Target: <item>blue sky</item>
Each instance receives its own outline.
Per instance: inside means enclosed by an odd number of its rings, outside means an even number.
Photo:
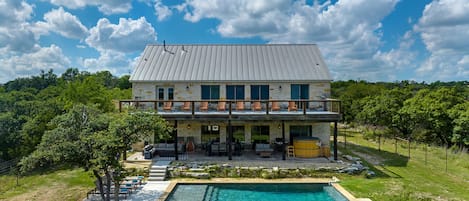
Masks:
[[[42,70],[53,69],[55,73],[60,74],[68,68],[72,67],[91,72],[106,70],[118,76],[130,73],[146,44],[162,43],[164,39],[167,44],[228,43],[256,44],[271,43],[313,43],[318,44],[334,79],[339,80],[355,79],[374,81],[412,80],[430,82],[439,81],[469,80],[469,1],[457,0],[347,0],[321,1],[266,0],[154,0],[0,0],[0,84],[18,77],[36,75]]]

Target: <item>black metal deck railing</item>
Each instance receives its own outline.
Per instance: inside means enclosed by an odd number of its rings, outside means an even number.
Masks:
[[[120,100],[118,106],[120,111],[132,109],[156,111],[163,116],[168,115],[186,115],[190,116],[201,115],[286,115],[304,115],[327,114],[341,114],[341,100],[328,99],[326,100]]]

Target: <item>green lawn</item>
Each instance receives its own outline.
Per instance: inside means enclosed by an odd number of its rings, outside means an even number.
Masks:
[[[446,172],[446,155],[445,149],[436,147],[428,147],[427,155],[425,158],[425,145],[421,145],[411,144],[410,155],[410,160],[408,156],[408,144],[402,141],[398,142],[397,153],[395,153],[395,141],[387,139],[385,143],[381,145],[381,151],[378,151],[378,142],[364,140],[360,133],[347,135],[347,149],[344,148],[344,139],[342,133],[339,139],[339,149],[342,153],[346,153],[366,159],[373,170],[377,172],[378,176],[372,179],[367,179],[361,176],[342,176],[342,185],[357,197],[366,197],[376,200],[469,200],[469,154],[454,154],[450,149],[448,152],[448,168]]]
[[[93,188],[93,176],[81,169],[73,169],[71,170],[61,170],[46,172],[42,174],[38,173],[30,176],[20,177],[18,187],[16,184],[16,176],[0,176],[0,200],[77,200],[81,200],[86,196],[86,192]]]

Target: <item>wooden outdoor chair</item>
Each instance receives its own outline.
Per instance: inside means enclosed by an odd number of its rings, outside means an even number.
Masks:
[[[275,102],[272,102],[272,106],[271,110],[274,111],[279,111],[280,110],[280,106],[278,102],[277,101],[273,101]]]
[[[208,111],[208,101],[203,101],[202,103],[201,101],[200,107],[200,111]]]
[[[252,106],[252,110],[255,111],[261,111],[262,109],[260,101],[257,101],[253,102]]]
[[[222,101],[219,101],[218,103],[217,110],[220,111],[225,111],[226,109],[226,102]]]
[[[297,111],[297,107],[295,102],[293,101],[289,101],[288,107],[288,111]]]
[[[184,103],[182,107],[182,110],[185,111],[190,111],[191,107],[191,102],[188,101],[184,102]]]
[[[164,102],[163,109],[165,111],[171,111],[172,107],[172,102]]]
[[[236,110],[240,111],[244,110],[244,102],[242,101],[238,101],[240,102],[236,102]]]

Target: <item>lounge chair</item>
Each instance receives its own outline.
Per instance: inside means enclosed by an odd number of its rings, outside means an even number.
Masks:
[[[166,111],[171,111],[172,107],[172,102],[164,102],[163,110]]]
[[[226,109],[226,102],[222,101],[221,101],[217,103],[219,104],[218,105],[217,110],[220,111],[225,111]]]
[[[200,111],[208,111],[208,101],[203,101],[202,103],[201,101],[200,107]]]
[[[236,102],[236,110],[239,110],[240,111],[244,110],[244,102],[240,101],[238,102]]]
[[[182,110],[185,111],[189,111],[191,108],[191,102],[186,101],[186,103],[185,101],[182,107]]]
[[[293,101],[289,101],[288,107],[288,111],[297,111],[297,107],[295,102]]]
[[[261,103],[259,101],[255,101],[254,103],[253,101],[252,108],[253,111],[258,111],[262,110]]]
[[[279,111],[280,110],[280,106],[278,102],[274,101],[273,103],[272,101],[272,106],[271,110],[274,111]]]

